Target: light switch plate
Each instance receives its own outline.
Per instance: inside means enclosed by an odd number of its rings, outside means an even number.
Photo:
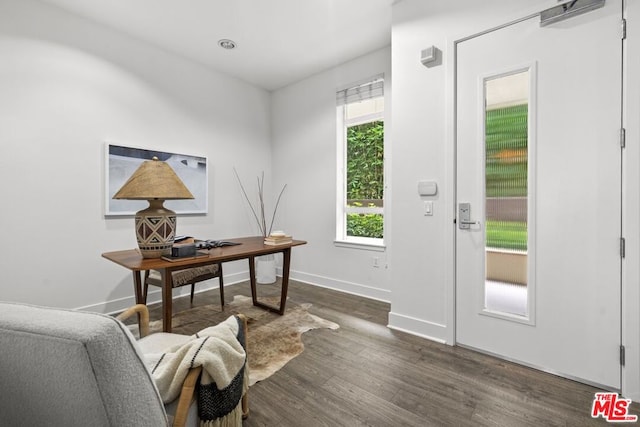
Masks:
[[[427,216],[432,216],[433,214],[433,201],[425,201],[424,204],[424,215]]]

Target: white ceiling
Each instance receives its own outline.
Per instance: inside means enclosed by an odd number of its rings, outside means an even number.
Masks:
[[[269,90],[277,89],[364,54],[389,45],[391,41],[391,6],[396,0],[138,0],[42,0],[173,52],[222,72]],[[223,38],[234,40],[238,44],[235,50],[224,50],[216,43]]]

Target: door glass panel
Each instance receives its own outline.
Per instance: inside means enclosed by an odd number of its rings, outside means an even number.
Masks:
[[[528,272],[528,150],[529,70],[487,78],[484,82],[485,106],[484,116],[485,120],[485,226],[486,257],[484,306],[485,310],[524,317],[528,317],[528,294],[527,290]]]

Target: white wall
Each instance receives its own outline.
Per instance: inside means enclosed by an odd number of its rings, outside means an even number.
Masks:
[[[105,219],[103,215],[104,141],[108,140],[120,144],[207,156],[209,164],[209,215],[178,218],[178,233],[213,238],[255,234],[231,168],[236,165],[245,180],[253,179],[260,171],[271,168],[269,93],[232,78],[215,73],[149,45],[50,6],[27,0],[3,0],[0,4],[0,190],[3,243],[0,249],[2,272],[2,299],[73,308],[84,307],[105,311],[115,310],[131,304],[133,291],[131,273],[101,257],[101,252],[136,247],[132,218]],[[234,281],[246,275],[247,265],[235,263],[225,266],[225,275]]]
[[[279,188],[286,183],[287,187],[282,204],[283,210],[278,219],[278,226],[297,238],[309,241],[308,245],[296,249],[293,253],[295,266],[291,276],[303,281],[348,292],[388,301],[391,289],[387,281],[386,253],[335,246],[337,149],[336,142],[336,91],[354,83],[381,73],[385,74],[385,97],[391,97],[390,48],[384,48],[318,74],[272,93],[272,150],[275,187]],[[388,148],[392,144],[391,137],[390,103],[385,106],[385,144]],[[380,268],[373,267],[373,257],[379,258]],[[385,238],[389,235],[385,229]]]
[[[390,281],[393,285],[392,308],[389,318],[390,326],[446,343],[455,343],[454,304],[454,259],[453,254],[455,202],[453,198],[452,97],[452,72],[451,49],[455,40],[555,5],[553,0],[495,0],[479,2],[471,0],[459,1],[454,4],[447,0],[404,0],[394,5],[392,38],[393,100],[392,191],[393,213],[391,221],[390,264]],[[629,2],[629,40],[627,47],[636,53],[627,55],[626,119],[629,139],[624,168],[625,206],[623,211],[627,253],[623,269],[623,342],[627,349],[627,365],[624,369],[623,393],[636,400],[640,399],[639,309],[640,297],[638,290],[639,274],[639,176],[640,156],[638,147],[640,102],[637,78],[640,68],[637,52],[640,38],[632,33],[640,20],[640,8],[637,2]],[[434,217],[422,216],[422,200],[416,192],[416,182],[422,179],[435,179],[441,191],[434,199]],[[419,61],[419,51],[433,44],[443,51],[443,65],[426,69]]]

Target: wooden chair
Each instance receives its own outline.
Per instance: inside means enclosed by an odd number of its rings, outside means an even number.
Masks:
[[[195,284],[202,281],[212,279],[217,277],[219,279],[220,299],[222,309],[224,309],[224,289],[222,263],[219,263],[202,266],[183,269],[172,272],[172,288],[176,288],[182,286],[191,285],[190,300],[193,305],[194,292]],[[147,299],[148,287],[150,285],[161,287],[163,286],[162,278],[160,272],[153,270],[146,270],[144,274],[143,287],[143,300],[146,304]]]

